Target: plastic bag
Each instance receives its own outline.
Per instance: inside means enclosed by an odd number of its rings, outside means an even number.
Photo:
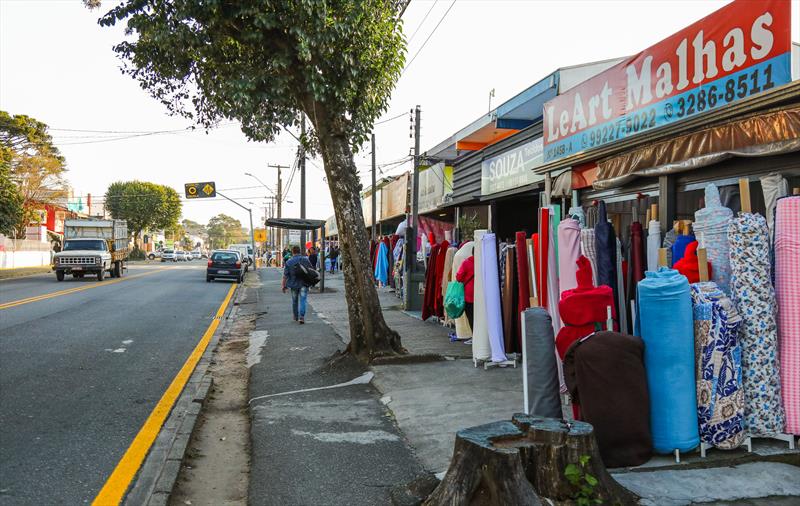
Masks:
[[[465,307],[464,284],[455,280],[448,283],[444,300],[444,307],[447,314],[452,320],[458,318],[463,314]]]

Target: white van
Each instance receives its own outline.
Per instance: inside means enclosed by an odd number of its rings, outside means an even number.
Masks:
[[[231,244],[227,249],[239,252],[244,259],[247,263],[248,267],[253,266],[254,258],[254,252],[252,246],[249,244]]]

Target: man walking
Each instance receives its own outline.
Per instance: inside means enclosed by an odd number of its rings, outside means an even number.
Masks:
[[[306,308],[306,303],[308,291],[308,287],[304,281],[298,274],[299,265],[304,265],[307,269],[313,269],[307,257],[301,255],[301,248],[295,245],[292,249],[292,257],[285,262],[284,273],[282,281],[282,291],[286,294],[287,288],[291,289],[292,303],[292,309],[294,320],[304,325],[304,319]]]
[[[337,266],[337,262],[339,255],[339,249],[335,244],[330,250],[329,254],[330,262],[330,272],[333,273],[336,271]]]

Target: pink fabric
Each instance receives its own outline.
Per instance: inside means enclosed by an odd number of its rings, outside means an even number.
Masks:
[[[577,261],[581,254],[581,231],[580,224],[576,219],[569,218],[564,220],[559,224],[558,229],[559,281],[559,288],[561,292],[574,289],[578,286],[576,278],[577,266]]]
[[[428,236],[433,233],[435,240],[430,243],[440,243],[446,239],[445,232],[454,230],[454,224],[431,218],[420,216],[418,216],[419,224],[419,232]]]
[[[780,371],[783,403],[786,416],[786,433],[800,434],[800,288],[800,223],[800,197],[787,197],[778,200],[777,205],[775,227],[775,284],[778,307],[777,323],[778,327]]]

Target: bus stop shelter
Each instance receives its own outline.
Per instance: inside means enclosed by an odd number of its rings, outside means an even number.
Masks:
[[[322,246],[319,257],[320,275],[320,285],[319,289],[321,293],[325,291],[325,227],[326,221],[322,220],[291,218],[268,218],[264,224],[268,227],[272,227],[282,229],[311,231],[321,229],[321,236]]]

